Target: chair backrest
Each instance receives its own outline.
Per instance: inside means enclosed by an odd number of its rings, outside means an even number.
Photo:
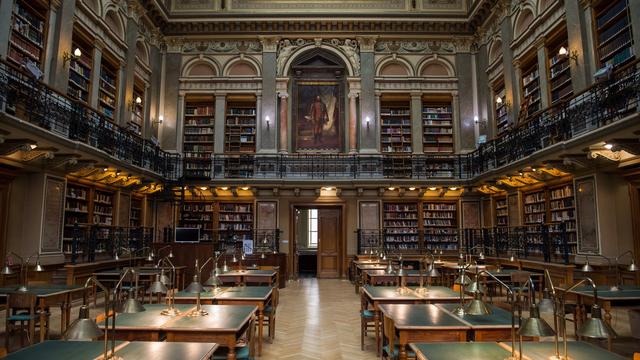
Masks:
[[[37,298],[35,294],[31,293],[23,293],[15,292],[8,295],[7,305],[9,309],[23,309],[29,310],[30,315],[35,313],[36,302]]]
[[[279,302],[279,291],[278,287],[273,287],[272,292],[272,306],[274,309],[274,311],[277,307]]]
[[[361,312],[368,309],[368,301],[367,301],[365,296],[364,295],[364,290],[361,286],[359,289],[360,297]]]
[[[383,339],[386,337],[388,344],[390,358],[394,357],[393,356],[395,344],[395,329],[394,324],[392,319],[386,316],[383,316]]]
[[[527,282],[530,278],[531,277],[531,273],[527,271],[515,271],[511,273],[511,282],[515,283],[516,284],[523,284]]]

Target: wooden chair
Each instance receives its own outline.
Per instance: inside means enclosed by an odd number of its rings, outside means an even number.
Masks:
[[[279,301],[279,290],[277,286],[274,286],[272,295],[271,304],[267,305],[263,310],[264,318],[264,323],[268,328],[268,334],[270,342],[272,343],[275,337],[275,332],[276,312]]]
[[[96,323],[98,323],[98,324],[105,321],[107,317],[106,313],[100,313],[96,318]],[[109,312],[109,316],[112,316],[113,314],[113,310],[110,310]]]
[[[5,348],[9,350],[9,340],[11,333],[18,330],[26,332],[29,345],[33,345],[36,326],[40,327],[44,325],[46,332],[48,338],[49,319],[50,313],[45,310],[45,323],[40,325],[40,313],[36,306],[37,298],[35,294],[29,293],[16,293],[9,294],[7,302],[7,310],[5,338]],[[21,347],[24,347],[24,338],[22,335],[20,341]]]
[[[529,297],[528,288],[524,286],[526,282],[530,279],[531,273],[527,271],[514,271],[510,277],[514,292],[516,296],[515,301],[520,305],[525,305],[525,307],[529,302]],[[535,296],[535,294],[530,294],[531,296]],[[521,308],[526,309],[526,307]]]
[[[370,277],[370,281],[372,286],[398,286],[398,276],[394,275],[391,275],[387,276],[374,276]]]
[[[235,359],[240,360],[255,360],[255,332],[254,334],[255,323],[254,325],[255,320],[251,320],[245,336],[238,341],[235,348]],[[221,348],[217,350],[211,358],[213,360],[224,360],[228,358],[228,348]]]
[[[375,315],[373,310],[368,309],[368,303],[363,295],[363,289],[360,287],[361,310],[360,308],[361,332],[361,350],[364,350],[364,337],[368,335],[368,331],[372,328],[375,332],[375,321],[374,315]],[[377,339],[378,335],[379,334],[375,334]]]

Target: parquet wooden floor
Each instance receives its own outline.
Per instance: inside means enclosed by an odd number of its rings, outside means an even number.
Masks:
[[[360,305],[358,296],[354,294],[353,285],[346,280],[320,279],[311,278],[287,283],[287,287],[281,290],[280,303],[277,310],[276,337],[273,344],[266,342],[261,359],[265,360],[294,359],[306,360],[311,359],[334,360],[340,359],[359,360],[365,360],[376,359],[375,346],[375,339],[372,333],[365,341],[365,351],[360,351],[360,326],[359,311]]]

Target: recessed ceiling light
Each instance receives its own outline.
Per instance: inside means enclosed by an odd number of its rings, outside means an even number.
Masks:
[[[118,176],[122,175],[121,174],[121,172],[120,171],[116,171],[115,175]]]
[[[453,186],[454,187],[449,187],[450,190],[455,191],[458,189],[457,187]]]
[[[413,191],[417,188],[414,187],[409,187],[408,190]]]
[[[395,190],[395,187],[388,187],[388,190],[392,191]]]
[[[536,168],[532,168],[532,171],[535,172],[538,170]]]
[[[208,187],[206,186],[201,186],[200,189],[204,191],[208,189]]]
[[[608,143],[607,142],[604,146],[605,149],[610,150],[613,148],[613,145]]]
[[[428,189],[431,191],[433,191],[437,190],[437,187],[429,187]]]
[[[103,167],[103,172],[107,172],[109,170],[106,166],[104,169]]]
[[[329,186],[325,187],[323,187],[324,190],[329,191],[333,190],[333,187]]]
[[[220,187],[220,190],[224,191],[228,190],[228,187],[224,186],[226,187]]]
[[[250,189],[250,187],[246,186],[242,187],[241,188],[241,189],[246,191]]]

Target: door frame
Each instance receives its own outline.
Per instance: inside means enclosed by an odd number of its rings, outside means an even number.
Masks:
[[[338,244],[338,274],[339,278],[346,278],[346,269],[344,265],[345,261],[347,244],[346,233],[346,223],[345,219],[346,209],[346,204],[338,202],[328,203],[300,202],[292,202],[290,205],[290,211],[289,215],[291,235],[289,243],[288,263],[289,273],[293,275],[295,272],[295,256],[294,247],[297,240],[297,230],[295,216],[295,209],[311,209],[334,208],[340,209],[341,235]]]

